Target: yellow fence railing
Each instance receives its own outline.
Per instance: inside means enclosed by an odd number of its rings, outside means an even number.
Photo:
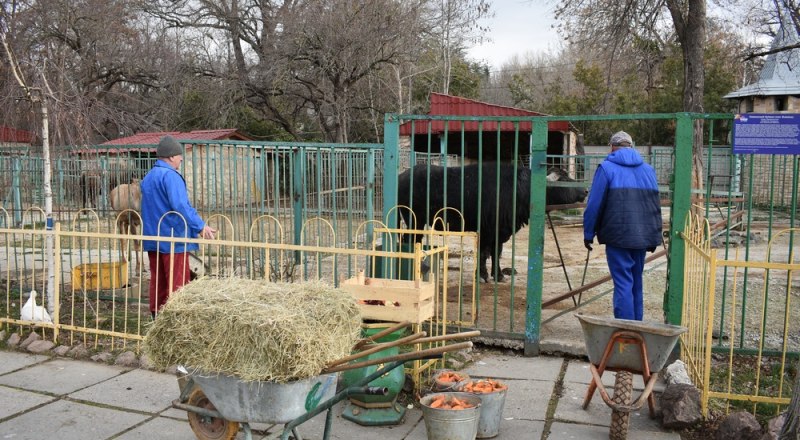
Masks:
[[[144,264],[135,270],[130,262],[138,252],[141,261],[147,261],[140,245],[145,236],[104,231],[91,220],[65,228],[57,222],[51,232],[36,222],[20,228],[0,228],[0,329],[13,329],[22,333],[32,329],[59,344],[72,346],[78,344],[101,351],[133,350],[138,352],[152,318],[149,309],[149,272]],[[425,292],[421,307],[413,301],[398,308],[406,314],[393,320],[390,312],[379,314],[387,321],[410,320],[418,327],[424,327],[430,336],[444,335],[448,325],[469,325],[475,323],[460,313],[464,307],[475,317],[475,290],[462,294],[460,279],[475,276],[475,269],[463,269],[463,263],[450,265],[446,231],[438,240],[426,240],[426,245],[399,246],[401,236],[411,231],[389,229],[380,222],[371,221],[357,228],[357,239],[346,247],[337,239],[329,222],[322,218],[308,219],[303,226],[300,244],[283,244],[284,234],[279,221],[271,216],[259,217],[249,228],[249,241],[233,240],[232,223],[223,216],[210,216],[207,221],[221,232],[217,239],[158,238],[169,243],[197,243],[201,248],[195,254],[196,271],[203,276],[222,277],[233,276],[270,281],[302,281],[308,279],[321,279],[341,288],[368,291],[358,284],[365,278],[379,278],[391,288],[401,285],[403,293]],[[43,313],[23,315],[31,291],[36,291],[37,311],[50,310],[46,320]],[[434,365],[430,360],[412,369],[418,385],[420,371]],[[383,297],[363,302],[371,308]],[[458,298],[458,304],[448,299],[448,289],[453,289],[449,296]]]
[[[800,348],[800,303],[793,298],[798,296],[800,265],[795,256],[796,240],[800,234],[800,229],[786,229],[775,233],[762,249],[748,248],[745,259],[739,259],[742,252],[734,250],[734,259],[719,259],[717,249],[712,248],[712,238],[708,220],[690,212],[682,237],[686,243],[684,282],[683,325],[689,329],[681,338],[682,358],[687,365],[690,376],[701,392],[703,414],[707,416],[712,405],[727,412],[733,407],[760,413],[776,413],[791,400],[794,367]]]

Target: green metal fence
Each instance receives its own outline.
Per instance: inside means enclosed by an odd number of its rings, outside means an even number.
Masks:
[[[331,223],[339,246],[352,245],[360,240],[356,226],[368,220],[389,220],[389,227],[397,225],[396,210],[398,175],[412,163],[457,166],[473,161],[514,160],[531,169],[530,214],[527,236],[515,235],[505,244],[503,254],[518,270],[509,274],[510,283],[478,283],[481,316],[476,325],[488,334],[524,341],[527,353],[537,353],[541,339],[543,291],[551,292],[543,276],[546,231],[545,194],[546,186],[589,187],[595,167],[605,156],[565,154],[557,148],[561,139],[548,135],[548,122],[558,121],[619,127],[666,123],[675,125],[674,144],[660,147],[636,146],[656,169],[665,202],[666,228],[669,232],[668,284],[664,289],[664,319],[675,324],[681,321],[684,243],[678,235],[693,204],[697,205],[715,226],[717,245],[730,255],[738,249],[744,259],[770,238],[774,229],[797,226],[798,156],[736,155],[717,141],[721,130],[731,126],[733,115],[676,113],[602,116],[481,117],[386,115],[383,144],[340,144],[209,141],[185,143],[186,153],[183,168],[192,201],[204,218],[231,218],[231,224],[219,225],[230,240],[264,240],[275,234],[273,218],[281,222],[285,242],[299,244],[305,220],[319,216]],[[59,221],[80,225],[89,214],[79,209],[90,205],[110,230],[113,217],[106,199],[112,185],[143,176],[152,165],[154,145],[109,149],[105,146],[58,154],[53,162],[54,210]],[[0,183],[3,205],[14,224],[38,222],[28,208],[42,205],[41,183],[42,167],[41,158],[0,156]],[[695,121],[705,121],[703,191],[692,190],[692,134]],[[547,166],[556,164],[568,170],[575,182],[547,183]],[[581,234],[579,209],[565,214],[574,224],[570,234]],[[426,128],[414,137],[400,136],[402,124]],[[473,265],[478,255],[465,248],[459,257]],[[749,341],[735,341],[738,348],[747,349]],[[448,123],[448,130],[437,129],[435,123]],[[786,288],[795,290],[800,281]]]

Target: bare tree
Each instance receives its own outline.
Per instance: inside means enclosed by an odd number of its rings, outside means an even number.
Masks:
[[[643,39],[657,42],[664,48],[664,39],[670,22],[683,53],[684,71],[683,111],[703,113],[704,73],[703,67],[707,12],[706,0],[563,0],[556,11],[556,18],[561,21],[560,29],[568,35],[571,41],[580,41],[587,45],[594,45],[606,52],[609,66],[618,66],[622,55],[633,39]],[[702,120],[695,121],[693,156],[694,162],[693,183],[695,188],[703,188],[702,161],[703,129]]]

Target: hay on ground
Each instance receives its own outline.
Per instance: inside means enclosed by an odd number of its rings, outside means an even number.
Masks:
[[[348,356],[360,335],[361,317],[356,303],[351,294],[320,282],[298,283],[274,283],[236,278],[223,279],[202,279],[192,282],[173,294],[147,333],[144,342],[144,350],[155,366],[163,368],[178,364],[203,372],[233,375],[245,381],[273,381],[282,383],[317,376],[328,362]]]

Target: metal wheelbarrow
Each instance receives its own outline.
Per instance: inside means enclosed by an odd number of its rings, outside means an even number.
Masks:
[[[647,400],[651,418],[655,417],[655,401],[652,391],[658,377],[658,373],[663,367],[676,344],[680,335],[688,330],[684,327],[654,322],[626,320],[586,315],[579,313],[575,315],[581,323],[590,364],[592,378],[583,403],[583,409],[587,408],[594,394],[598,389],[603,400],[612,410],[611,422],[609,435],[611,440],[623,440],[627,438],[630,412],[639,410]],[[613,397],[609,397],[602,382],[602,376],[605,371],[617,371]],[[633,374],[641,375],[645,384],[642,394],[634,401],[633,396]]]
[[[199,373],[188,373],[182,382],[180,398],[172,402],[173,407],[187,411],[190,425],[197,438],[201,440],[231,440],[235,438],[241,425],[247,440],[254,438],[250,423],[261,423],[273,425],[284,424],[284,428],[261,437],[265,439],[288,439],[291,433],[296,440],[303,440],[295,428],[324,411],[328,411],[325,423],[324,439],[328,439],[332,420],[332,406],[353,394],[384,395],[389,391],[385,388],[364,386],[369,382],[394,369],[403,365],[404,361],[395,361],[384,365],[354,385],[336,394],[338,373],[326,374],[303,380],[282,384],[270,382],[244,382],[232,376],[220,375],[206,375]]]

